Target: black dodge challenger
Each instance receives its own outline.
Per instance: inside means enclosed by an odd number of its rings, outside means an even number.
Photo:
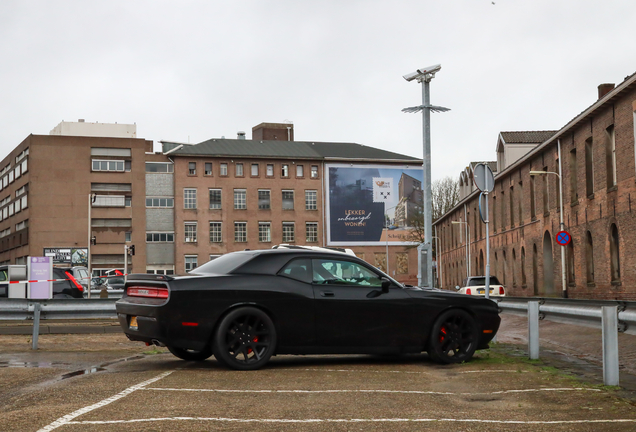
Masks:
[[[455,363],[469,360],[477,349],[487,349],[500,324],[497,305],[489,299],[439,290],[405,286],[355,256],[339,252],[290,249],[270,249],[229,253],[198,267],[186,276],[176,277],[146,274],[133,274],[128,277],[123,297],[115,304],[120,324],[129,339],[168,347],[171,353],[184,360],[201,361],[213,356],[227,367],[242,370],[257,369],[266,364],[273,354],[394,354],[427,352],[433,360],[443,363]]]

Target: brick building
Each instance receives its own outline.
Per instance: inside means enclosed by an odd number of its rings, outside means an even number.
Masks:
[[[135,246],[135,255],[128,260],[129,271],[179,275],[219,255],[237,250],[268,248],[280,243],[323,246],[330,244],[326,230],[327,170],[339,164],[372,172],[408,165],[421,169],[422,160],[354,143],[295,142],[292,124],[261,123],[251,131],[257,139],[247,140],[241,131],[236,139],[212,139],[193,145],[162,141],[162,151],[153,153],[153,141],[136,138],[136,126],[78,122],[61,122],[49,135],[30,135],[1,162],[0,261],[5,264],[25,263],[27,256],[53,255],[56,265],[87,265],[89,231],[97,243],[89,248],[94,273],[101,274],[109,269],[124,267],[124,245]],[[390,269],[398,280],[414,282],[417,274],[417,258],[415,249],[390,244],[388,234],[373,245],[359,243],[343,244],[374,265]],[[417,181],[409,180],[410,194]],[[377,218],[382,226],[385,216],[380,213]],[[371,193],[370,186],[360,193]]]
[[[489,198],[490,262],[491,274],[497,276],[512,296],[568,296],[573,298],[636,299],[636,220],[633,211],[632,195],[636,194],[635,138],[636,96],[636,74],[628,77],[620,85],[606,84],[599,86],[599,99],[559,130],[538,132],[548,134],[544,141],[512,163],[498,155],[498,161],[502,163],[495,177],[495,187]],[[485,224],[480,221],[478,203],[479,191],[474,191],[462,199],[457,206],[437,221],[435,225],[440,241],[440,256],[443,287],[449,289],[460,284],[469,271],[471,275],[485,274]],[[572,241],[564,248],[555,243],[555,236],[560,229],[560,180],[562,185],[563,217],[565,229],[572,235]],[[461,224],[451,224],[452,221],[468,222],[470,229],[469,247],[470,263],[466,262],[466,238]],[[562,269],[565,269],[566,283],[562,284]],[[502,143],[498,140],[498,151]]]

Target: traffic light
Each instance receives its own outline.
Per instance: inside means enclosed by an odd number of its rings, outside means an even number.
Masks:
[[[132,245],[128,247],[128,253],[130,256],[134,256],[135,254],[135,247],[136,246]]]
[[[90,241],[91,245],[96,245],[96,236],[92,236]]]

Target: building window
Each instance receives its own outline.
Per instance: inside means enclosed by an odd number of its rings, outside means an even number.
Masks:
[[[295,226],[294,222],[283,222],[282,226],[283,230],[283,236],[282,240],[284,243],[288,243],[296,241],[295,240]]]
[[[284,177],[289,177],[289,165],[287,164],[283,164],[281,170],[281,176]]]
[[[531,219],[534,220],[536,219],[535,192],[536,182],[535,176],[531,176],[530,179],[530,203]]]
[[[506,204],[505,199],[504,192],[505,191],[501,190],[500,195],[501,199],[500,204],[501,215],[500,217],[501,223],[501,227],[502,231],[506,229],[505,210]]]
[[[128,196],[127,195],[124,199],[125,207],[131,207],[132,203],[132,197]]]
[[[185,264],[185,271],[188,272],[192,271],[194,269],[198,266],[198,256],[196,255],[185,255],[185,260],[184,258]]]
[[[92,207],[122,207],[126,206],[126,197],[121,195],[93,195],[94,199],[92,203]]]
[[[247,222],[234,222],[234,238],[235,242],[246,242],[247,240]]]
[[[309,243],[313,243],[318,242],[318,222],[306,222],[306,242]]]
[[[92,159],[92,171],[98,171],[121,172],[125,172],[125,161],[121,160],[100,160]],[[10,174],[10,181],[13,181],[12,177],[13,171]]]
[[[196,209],[197,207],[197,190],[192,188],[185,188],[184,191],[184,208],[187,209]]]
[[[235,166],[235,176],[238,177],[242,177],[244,176],[243,165],[242,163],[237,163]]]
[[[146,197],[146,208],[174,208],[174,199],[172,198]]]
[[[227,176],[228,174],[228,164],[226,163],[221,163],[220,166],[220,176]]]
[[[209,176],[213,175],[212,174],[212,163],[206,163],[204,164],[205,172],[204,170],[204,175]]]
[[[246,209],[246,190],[244,189],[235,189],[234,192],[234,209]]]
[[[156,162],[145,162],[146,173],[170,173],[174,172],[174,166],[172,163]]]
[[[311,178],[318,178],[318,166],[316,165],[312,165],[311,168]]]
[[[306,190],[305,193],[305,206],[306,210],[317,210],[317,191],[315,190]]]
[[[617,185],[616,155],[615,134],[614,124],[606,129],[605,133],[606,143],[606,154],[607,176],[607,187],[610,188]]]
[[[510,206],[510,223],[511,227],[515,227],[514,218],[514,187],[510,186],[509,202]],[[479,224],[479,225],[481,229],[481,224]]]
[[[125,242],[131,242],[131,237],[132,233],[129,231],[127,232],[125,232]]]
[[[594,283],[594,255],[592,235],[590,231],[587,231],[586,238],[586,269],[587,283],[590,284]]]
[[[570,286],[575,286],[575,259],[574,252],[573,241],[570,241],[567,246],[567,281]]]
[[[259,222],[259,242],[271,242],[271,223],[269,222]]]
[[[496,209],[497,201],[496,196],[493,196],[492,207],[492,214],[493,230],[496,234],[497,230],[497,219],[496,215],[497,215]]]
[[[619,235],[617,227],[615,224],[612,224],[610,230],[610,239],[611,271],[611,283],[619,283],[621,278],[620,269],[619,242]]]
[[[218,221],[211,221],[209,224],[209,236],[210,242],[215,243],[221,243],[222,241],[222,222]]]
[[[273,177],[274,175],[274,165],[272,164],[267,164],[266,171],[266,176],[269,177]]]
[[[302,165],[296,165],[296,177],[304,177],[304,166]]]
[[[570,193],[571,203],[573,204],[578,202],[578,187],[577,164],[577,160],[576,147],[570,151],[569,163],[569,167]]]
[[[209,208],[212,209],[221,209],[222,207],[222,190],[220,189],[209,189]]]
[[[593,141],[591,137],[586,140],[585,145],[585,164],[586,170],[585,174],[586,178],[586,193],[588,197],[592,197],[594,192],[594,179],[593,156]]]
[[[292,190],[283,190],[282,193],[282,209],[285,210],[293,210],[294,208],[294,191]]]
[[[519,181],[518,186],[518,221],[520,226],[523,225],[524,221],[523,216],[523,205],[522,205],[524,197],[523,192],[523,183]]]
[[[259,165],[257,164],[252,164],[251,167],[251,176],[253,177],[257,177],[259,174]]]
[[[549,213],[549,194],[548,179],[548,175],[544,175],[542,176],[543,188],[543,210],[545,216]],[[548,167],[546,165],[543,169],[543,171],[548,171]]]
[[[188,175],[194,176],[195,174],[196,176],[196,162],[189,162],[188,165]]]
[[[174,242],[174,232],[146,232],[146,242],[150,243],[151,242],[166,242],[170,243]],[[194,228],[195,234],[196,239],[196,223]],[[129,239],[125,241],[130,241]]]
[[[185,222],[184,229],[185,227],[185,242],[197,242],[197,222]]]
[[[522,287],[526,287],[527,283],[526,273],[525,268],[525,249],[523,246],[521,249],[521,281]]]
[[[261,209],[270,209],[270,190],[258,190],[258,208]]]

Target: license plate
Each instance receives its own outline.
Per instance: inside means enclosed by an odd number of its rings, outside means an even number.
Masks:
[[[137,316],[132,316],[130,319],[130,321],[129,328],[133,330],[138,330]]]
[[[485,294],[485,289],[483,288],[477,290],[478,294]],[[489,293],[493,293],[493,289],[491,287],[489,290]]]

